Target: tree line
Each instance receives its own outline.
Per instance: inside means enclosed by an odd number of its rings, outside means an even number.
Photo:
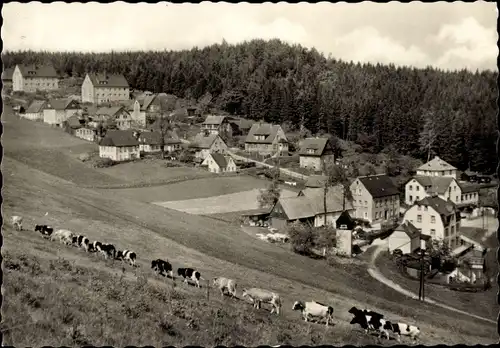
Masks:
[[[284,43],[279,40],[253,40],[234,45],[224,42],[206,47],[180,51],[114,52],[109,53],[45,52],[24,51],[3,53],[2,57],[5,67],[12,67],[16,64],[52,64],[61,75],[83,77],[86,72],[104,71],[124,74],[132,88],[167,93],[193,100],[211,100],[213,107],[253,119],[288,125],[297,129],[302,126],[314,133],[327,133],[348,141],[357,142],[367,153],[378,153],[392,145],[401,154],[425,160],[430,156],[437,155],[462,170],[470,169],[487,173],[494,172],[496,165],[496,71],[471,72],[466,70],[447,72],[432,68],[420,69],[390,65],[346,62],[326,57],[314,49]]]

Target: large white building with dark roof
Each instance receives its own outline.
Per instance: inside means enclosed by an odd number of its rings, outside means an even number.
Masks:
[[[105,72],[103,73],[88,73],[85,78],[82,85],[82,102],[87,102],[97,104],[108,102],[121,101],[126,101],[130,99],[129,85],[123,74],[109,74]]]
[[[12,81],[13,91],[34,92],[38,90],[54,90],[58,88],[59,77],[53,66],[21,65],[17,64],[15,67],[12,76]]]

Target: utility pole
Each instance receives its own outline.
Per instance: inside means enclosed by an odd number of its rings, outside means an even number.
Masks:
[[[424,279],[425,281],[424,274],[424,254],[425,252],[422,248],[420,251],[421,255],[421,259],[420,278],[419,296],[419,300],[422,301],[424,301],[425,296],[424,291]]]

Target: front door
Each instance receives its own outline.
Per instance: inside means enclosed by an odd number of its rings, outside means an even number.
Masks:
[[[387,220],[388,216],[388,212],[389,211],[385,210],[384,215],[384,219]]]

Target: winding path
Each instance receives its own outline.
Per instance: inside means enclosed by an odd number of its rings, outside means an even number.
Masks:
[[[378,256],[383,249],[384,244],[380,244],[372,247],[376,248],[375,249],[370,260],[370,264],[368,268],[369,275],[378,281],[400,293],[413,299],[418,300],[418,295],[401,287],[401,286],[388,279],[379,271],[375,265],[375,261]],[[497,325],[497,321],[486,318],[469,313],[437,302],[429,298],[425,298],[424,301],[431,304],[471,317],[492,323]]]

